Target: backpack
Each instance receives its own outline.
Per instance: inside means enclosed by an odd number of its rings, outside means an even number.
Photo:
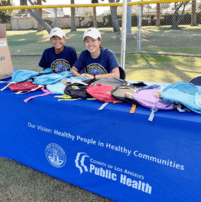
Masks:
[[[66,85],[62,83],[64,82],[58,82],[58,83],[46,85],[46,89],[53,93],[54,94],[59,94],[63,95],[64,94],[64,90],[66,86]]]
[[[29,100],[34,98],[51,94],[56,93],[58,93],[58,94],[62,93],[62,89],[58,89],[61,87],[63,88],[65,86],[61,84],[55,85],[63,79],[72,76],[72,73],[68,71],[62,71],[64,72],[57,73],[53,73],[46,75],[42,75],[34,78],[33,84],[41,85],[44,86],[42,89],[44,93],[44,94],[37,95],[33,96],[30,97],[25,100],[24,101],[24,102],[28,102]],[[48,86],[48,89],[47,89],[45,89],[45,86],[47,87]],[[54,86],[50,86],[50,85],[55,84]],[[49,89],[52,89],[50,90],[52,91],[48,90]],[[57,92],[59,91],[59,93]],[[52,87],[54,88],[51,88]]]
[[[133,98],[134,93],[138,90],[136,89],[142,88],[140,87],[148,86],[142,82],[137,82],[139,83],[129,83],[126,85],[122,85],[118,86],[114,89],[111,92],[112,96],[118,100],[120,100],[126,103],[134,104],[138,104]],[[131,96],[131,100],[129,97]],[[129,94],[130,96],[128,96]]]
[[[95,79],[87,79],[89,80],[79,81],[78,80],[74,83],[68,84],[67,85],[64,90],[64,92],[65,94],[70,96],[73,99],[79,99],[77,98],[85,99],[92,98],[92,97],[86,90],[87,88],[91,83],[95,81]]]
[[[30,100],[34,98],[47,95],[52,94],[53,94],[53,93],[46,89],[45,89],[44,85],[41,90],[45,93],[39,95],[35,95],[25,99],[24,102],[26,103]]]
[[[154,113],[159,109],[164,110],[169,110],[174,109],[175,106],[173,102],[163,101],[165,100],[161,99],[161,90],[159,85],[158,88],[154,88],[157,86],[155,85],[151,86],[148,86],[141,89],[139,89],[134,93],[133,98],[136,101],[141,105],[143,106],[151,109],[151,113],[148,119],[149,121],[153,121],[154,117]]]
[[[42,85],[38,85],[34,84],[30,81],[26,81],[24,82],[17,83],[11,84],[10,83],[9,88],[13,91],[17,91],[17,92],[13,94],[21,94],[30,92],[38,90],[42,88],[43,87]]]
[[[88,94],[89,94],[93,97],[100,101],[107,102],[113,102],[118,100],[114,97],[113,97],[111,93],[113,89],[114,89],[118,86],[122,85],[126,85],[129,83],[124,80],[119,79],[115,78],[107,78],[107,77],[98,80],[92,83],[88,86],[86,90]]]
[[[47,85],[56,83],[61,80],[65,78],[73,76],[71,75],[73,74],[69,71],[62,71],[64,72],[56,73],[52,73],[47,75],[43,75],[35,77],[33,83],[36,84],[43,85]]]
[[[28,81],[28,80],[33,78],[37,76],[43,75],[44,74],[48,74],[54,71],[50,68],[46,68],[46,69],[40,72],[38,72],[30,70],[18,70],[13,73],[12,76],[11,82],[3,88],[0,90],[2,91],[6,89],[9,85],[21,82]]]
[[[79,82],[86,80],[85,78],[73,77],[75,76],[69,78],[65,78],[58,82],[53,84],[50,84],[46,85],[47,90],[51,91],[54,94],[61,94],[61,95],[65,94],[64,91],[67,85],[74,83]]]
[[[171,84],[164,88],[161,93],[161,97],[166,101],[172,101],[178,103],[180,103],[192,111],[201,114],[201,104],[200,106],[201,100],[201,93],[197,87],[194,84],[185,82],[183,81],[178,81],[178,82]],[[178,110],[181,111],[180,108],[177,107]],[[185,111],[187,110],[182,110]]]

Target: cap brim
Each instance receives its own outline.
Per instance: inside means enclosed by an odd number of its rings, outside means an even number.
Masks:
[[[65,36],[58,34],[54,34],[49,37],[52,38],[53,36],[57,36],[61,38],[65,37]]]
[[[89,33],[89,35],[88,33],[85,37],[84,35],[84,39],[83,39],[84,41],[87,36],[88,36],[94,39],[98,39],[100,37],[98,36],[94,37],[94,35]]]

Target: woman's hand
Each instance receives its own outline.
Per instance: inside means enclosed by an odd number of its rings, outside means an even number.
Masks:
[[[85,73],[81,74],[82,79],[83,78],[92,79],[95,77],[93,75]]]

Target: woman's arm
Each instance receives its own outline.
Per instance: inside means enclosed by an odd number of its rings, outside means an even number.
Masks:
[[[85,73],[82,74],[78,73],[78,70],[74,65],[71,69],[71,71],[74,76],[88,79],[93,79],[94,77],[95,76]]]
[[[99,79],[107,77],[109,78],[110,77],[120,78],[120,74],[119,69],[120,68],[116,67],[112,70],[112,72],[107,74],[103,74],[95,75],[96,79]],[[80,74],[79,75],[77,68],[73,66],[71,69],[72,74],[77,77],[80,77],[89,79],[93,79],[94,77],[94,75],[86,74],[88,73]]]
[[[98,79],[107,77],[111,77],[120,78],[120,76],[119,67],[115,67],[112,71],[111,73],[106,74],[102,74],[96,75],[97,80]]]
[[[74,65],[71,69],[72,74],[77,77],[82,77],[82,75],[78,73],[78,70]]]

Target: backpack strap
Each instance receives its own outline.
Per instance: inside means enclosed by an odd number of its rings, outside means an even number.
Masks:
[[[15,93],[13,93],[14,95],[19,94],[24,94],[35,91],[42,88],[44,86],[42,85],[37,85],[39,86],[34,89],[29,90],[31,91],[19,91]]]
[[[43,86],[42,91],[45,93],[43,94],[32,96],[24,100],[25,104],[26,103],[31,99],[37,97],[46,96],[44,95],[54,94],[48,90],[44,89],[46,88],[44,87]]]
[[[152,108],[151,111],[151,113],[148,119],[149,121],[153,121],[154,117],[154,114],[157,110],[158,112],[158,109]]]
[[[136,105],[134,104],[132,104],[132,109],[131,107],[130,113],[134,113],[136,109]]]
[[[181,103],[180,103],[176,105],[175,104],[176,109],[180,112],[187,112],[189,110],[185,107],[184,109]]]
[[[6,85],[6,86],[1,89],[1,91],[5,90],[8,86],[9,88],[9,85],[17,83],[14,81],[11,82]]]
[[[102,106],[97,110],[102,110],[105,106],[109,104],[109,102],[106,102],[102,104]]]

